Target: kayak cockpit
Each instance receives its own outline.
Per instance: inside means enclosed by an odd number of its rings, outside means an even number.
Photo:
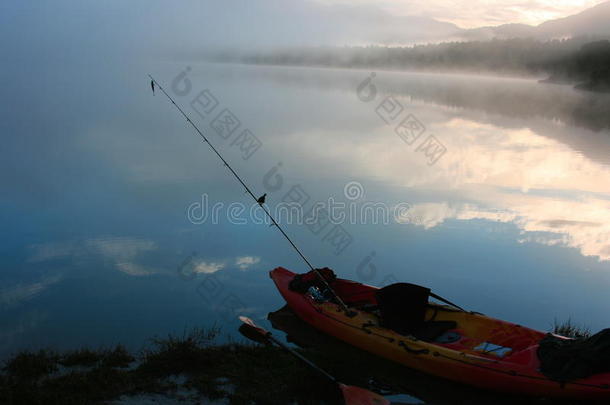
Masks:
[[[510,358],[520,362],[530,362],[532,357],[528,349],[536,346],[545,334],[535,330],[475,313],[466,311],[447,305],[438,304],[429,300],[429,289],[411,284],[400,283],[382,288],[377,288],[348,280],[338,279],[332,283],[333,290],[351,307],[369,313],[377,319],[377,324],[401,335],[410,335],[429,343],[457,351],[496,360]],[[528,354],[516,357],[517,353]]]

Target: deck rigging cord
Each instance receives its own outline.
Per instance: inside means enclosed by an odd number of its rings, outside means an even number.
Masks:
[[[205,135],[183,110],[165,90],[153,76],[149,74],[151,81],[151,87],[154,95],[155,86],[167,97],[186,120],[202,138],[228,169],[231,173],[245,189],[245,190],[263,210],[272,223],[281,233],[307,265],[311,271],[313,271],[324,285],[327,290],[332,294],[341,308],[345,311],[346,315],[350,316],[354,313],[345,303],[332,288],[323,276],[309,261],[277,222],[264,205],[266,194],[257,198],[248,186],[237,173],[229,164],[212,144]]]

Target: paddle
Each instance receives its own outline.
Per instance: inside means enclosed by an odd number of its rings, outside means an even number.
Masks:
[[[337,379],[326,372],[294,350],[285,344],[278,340],[269,332],[255,324],[250,318],[243,316],[238,317],[244,324],[240,330],[245,336],[258,342],[271,341],[290,353],[338,385],[342,392],[346,405],[390,405],[390,402],[383,397],[377,394],[359,387],[351,386],[340,383]]]

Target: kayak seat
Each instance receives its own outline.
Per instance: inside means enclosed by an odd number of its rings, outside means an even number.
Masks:
[[[417,285],[408,283],[396,283],[379,289],[376,293],[376,299],[380,315],[380,324],[385,327],[403,335],[411,335],[425,341],[434,341],[437,337],[443,335],[446,331],[457,328],[457,323],[453,321],[425,321],[426,312],[429,304],[428,301],[431,289]]]
[[[377,313],[380,307],[376,304],[371,303],[367,301],[363,301],[361,302],[357,302],[353,303],[351,302],[347,303],[347,305],[361,311],[372,313]]]
[[[454,321],[426,321],[420,328],[412,334],[419,339],[427,342],[431,342],[436,341],[436,339],[446,334],[447,331],[457,328],[457,323]],[[456,339],[455,341],[460,339]]]

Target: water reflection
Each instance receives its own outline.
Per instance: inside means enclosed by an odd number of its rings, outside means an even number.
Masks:
[[[610,127],[610,118],[605,114],[610,94],[577,91],[568,85],[559,85],[540,83],[533,79],[442,73],[377,71],[373,81],[379,89],[387,93],[409,96],[416,100],[456,108],[479,110],[504,116],[525,119],[541,117],[597,131]],[[289,86],[327,90],[331,89],[352,91],[356,89],[359,82],[369,76],[370,71],[324,68],[233,66],[229,68],[208,66],[204,67],[208,73],[212,71],[224,80],[266,80]]]
[[[533,79],[503,78],[456,74],[414,73],[378,71],[373,81],[379,92],[388,95],[402,96],[419,104],[441,106],[459,114],[463,118],[509,128],[518,128],[526,125],[542,135],[556,139],[591,157],[606,163],[610,163],[610,140],[607,133],[610,128],[610,116],[607,109],[610,104],[610,94],[584,92],[575,90],[569,86],[538,83]],[[246,67],[234,66],[228,70],[208,65],[203,70],[225,80],[240,82],[255,80],[271,82],[281,86],[314,89],[321,91],[338,91],[355,93],[359,84],[369,76],[370,71],[331,69],[268,67]]]
[[[293,185],[301,185],[315,202],[343,196],[344,184],[355,180],[364,186],[363,202],[410,203],[413,209],[388,226],[361,224],[346,226],[355,242],[339,256],[305,227],[287,226],[287,230],[315,265],[332,267],[342,276],[355,279],[359,265],[374,252],[375,276],[366,281],[378,285],[389,276],[430,286],[470,308],[545,330],[554,317],[575,319],[596,329],[606,326],[610,225],[609,137],[605,115],[595,109],[607,106],[607,96],[583,94],[566,87],[539,84],[532,80],[480,78],[469,76],[376,72],[377,99],[366,104],[355,95],[357,86],[371,72],[318,69],[191,65],[194,90],[209,88],[264,144],[249,161],[217,135],[211,138],[257,193],[267,192],[271,209]],[[265,271],[280,265],[302,272],[304,267],[275,229],[253,224],[210,223],[194,224],[187,219],[187,208],[206,192],[212,204],[248,201],[223,168],[168,105],[149,93],[148,81],[140,87],[141,70],[100,73],[97,82],[75,76],[73,85],[94,95],[86,106],[79,98],[65,94],[62,106],[46,93],[39,95],[41,131],[23,127],[27,116],[5,116],[5,124],[15,132],[2,151],[3,174],[20,173],[20,181],[7,178],[5,198],[0,202],[6,232],[2,233],[1,345],[7,353],[21,346],[69,346],[123,343],[137,347],[153,335],[182,331],[186,325],[231,322],[231,308],[260,315],[282,302]],[[406,144],[374,111],[379,101],[391,94],[448,148],[446,153],[431,167],[423,154]],[[155,75],[167,84],[185,65],[159,65]],[[264,176],[276,167],[284,185],[278,191],[267,191]],[[41,148],[30,150],[24,146],[35,133]],[[59,82],[48,94],[64,94]],[[218,290],[204,290],[213,279]],[[23,151],[32,163],[23,166]],[[110,90],[102,83],[117,82]],[[199,124],[210,132],[209,121]],[[218,310],[229,301],[229,311]],[[79,117],[71,128],[64,125]],[[584,120],[575,112],[584,109]]]
[[[127,237],[104,237],[78,241],[51,242],[30,245],[31,254],[27,261],[34,263],[65,259],[74,260],[85,257],[90,260],[97,260],[107,262],[117,270],[132,276],[145,276],[160,273],[164,271],[138,262],[141,257],[157,249],[157,245],[154,241],[150,240]]]
[[[413,190],[433,190],[446,196],[416,204],[404,222],[413,223],[428,229],[453,218],[461,220],[482,219],[500,222],[513,222],[525,233],[521,239],[578,248],[584,256],[593,256],[601,260],[610,260],[610,167],[589,159],[560,142],[541,136],[527,128],[515,130],[454,118],[447,121],[434,123],[431,128],[438,136],[443,138],[448,151],[433,169],[416,156],[406,160],[403,150],[394,148],[395,139],[382,136],[384,128],[379,129],[379,139],[363,142],[356,151],[340,141],[326,147],[334,151],[334,159],[345,165],[359,165],[358,171],[372,172],[396,184],[401,184]],[[530,233],[541,233],[532,238]]]
[[[379,120],[376,127],[369,122],[362,129],[318,129],[319,121],[313,128],[296,130],[274,140],[270,146],[276,155],[293,147],[307,156],[316,156],[316,170],[302,166],[297,170],[340,173],[346,178],[355,173],[408,188],[410,194],[421,192],[435,192],[434,201],[419,201],[403,221],[429,229],[452,219],[464,220],[479,219],[515,224],[522,232],[519,243],[531,242],[576,248],[584,255],[610,261],[610,137],[608,132],[595,133],[571,128],[565,111],[590,104],[595,105],[610,100],[607,95],[586,95],[566,87],[549,87],[530,80],[479,78],[456,76],[391,73],[381,72],[376,77],[378,87],[385,89],[426,125],[428,131],[442,140],[448,151],[433,168],[428,166],[423,158],[402,145],[392,127]],[[248,79],[252,76],[295,86],[315,85],[356,92],[356,87],[346,87],[350,80],[338,77],[334,70],[313,72],[287,68],[261,72],[257,69],[243,68]],[[452,108],[434,108],[421,101],[432,101]],[[476,115],[478,110],[500,115],[480,117]],[[375,118],[373,102],[369,112],[373,123]],[[352,72],[343,75],[351,78],[363,72]]]
[[[372,355],[333,338],[318,331],[299,319],[287,306],[268,314],[268,318],[275,329],[286,333],[286,340],[310,351],[320,353],[328,364],[332,364],[337,379],[364,386],[361,381],[368,381],[366,388],[387,394],[386,398],[392,401],[392,404],[433,404],[446,405],[458,403],[479,404],[512,404],[516,403],[529,404],[537,403],[538,399],[511,396],[504,393],[496,394],[421,373]],[[439,390],[439,384],[444,388]]]

